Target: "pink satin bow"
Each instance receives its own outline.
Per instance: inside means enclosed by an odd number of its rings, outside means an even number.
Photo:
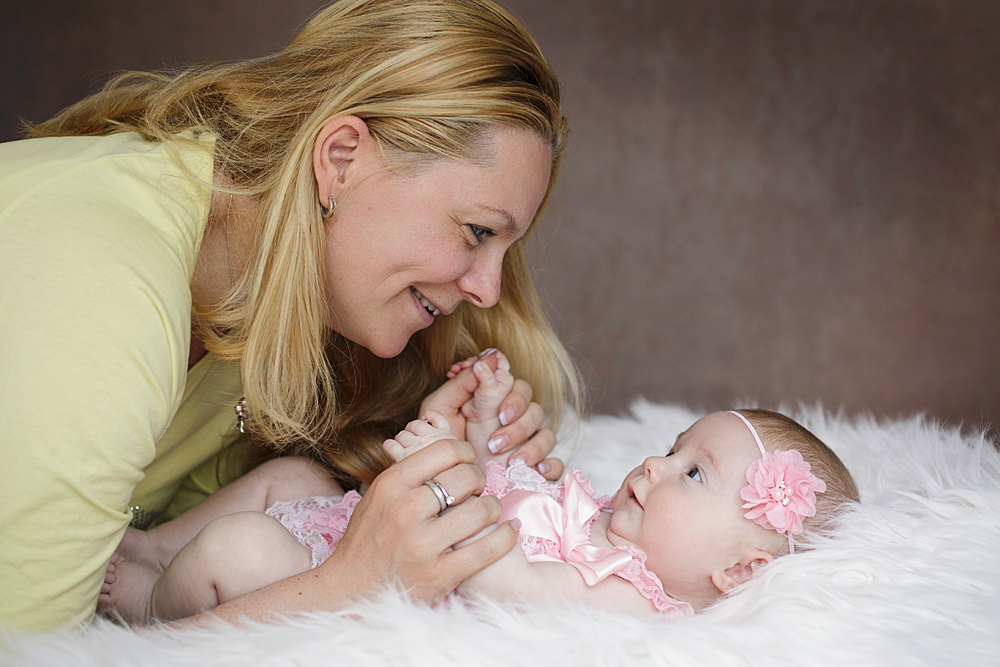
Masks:
[[[522,522],[521,534],[552,540],[559,546],[562,559],[580,572],[588,585],[593,586],[630,563],[631,557],[622,550],[598,547],[592,544],[582,526],[600,507],[572,475],[567,474],[563,481],[565,493],[562,506],[544,494],[520,489],[512,491],[501,498],[502,508],[501,522],[516,517]],[[560,559],[544,554],[528,555],[528,561],[559,561]]]

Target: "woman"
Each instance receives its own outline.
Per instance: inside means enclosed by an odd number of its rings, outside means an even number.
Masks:
[[[531,388],[556,422],[564,400],[579,400],[575,370],[540,311],[520,244],[547,199],[568,134],[555,77],[528,33],[490,0],[346,0],[320,11],[286,49],[267,59],[194,68],[176,76],[131,73],[30,131],[32,139],[0,146],[0,454],[5,499],[0,514],[0,621],[28,630],[90,618],[108,560],[130,519],[137,526],[178,513],[214,486],[216,454],[238,427],[271,452],[307,453],[324,461],[340,480],[371,483],[336,554],[319,569],[265,588],[214,610],[221,618],[266,618],[270,613],[335,608],[398,580],[417,598],[432,602],[513,547],[516,529],[508,524],[467,548],[450,548],[500,517],[495,498],[476,498],[438,519],[438,499],[424,482],[435,478],[458,500],[481,492],[484,482],[468,443],[441,443],[389,469],[380,443],[426,407],[443,411],[464,434],[460,407],[469,396],[471,377],[463,373],[428,396],[454,362],[493,345],[503,349],[522,378],[504,409],[510,424],[493,436],[500,449],[521,445],[520,456],[555,479],[562,464],[546,457],[555,442]]]

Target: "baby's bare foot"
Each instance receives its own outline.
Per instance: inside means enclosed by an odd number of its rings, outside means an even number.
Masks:
[[[151,621],[151,602],[154,585],[162,574],[142,564],[124,558],[116,551],[112,556],[106,571],[105,580],[98,598],[98,606],[131,625],[148,625]]]

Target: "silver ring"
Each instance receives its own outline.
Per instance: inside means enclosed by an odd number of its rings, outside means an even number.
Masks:
[[[440,505],[439,515],[447,509],[455,502],[455,498],[449,494],[443,485],[433,479],[429,479],[423,483],[430,488],[433,492]]]

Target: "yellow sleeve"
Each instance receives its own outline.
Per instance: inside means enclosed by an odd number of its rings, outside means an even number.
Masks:
[[[107,562],[130,519],[129,505],[134,490],[157,455],[156,446],[178,409],[185,387],[190,329],[190,281],[207,214],[210,193],[182,174],[162,149],[126,134],[109,137],[30,140],[0,145],[0,485],[4,495],[0,517],[0,623],[32,631],[91,618]],[[203,178],[211,179],[211,152],[203,150],[189,160]]]

